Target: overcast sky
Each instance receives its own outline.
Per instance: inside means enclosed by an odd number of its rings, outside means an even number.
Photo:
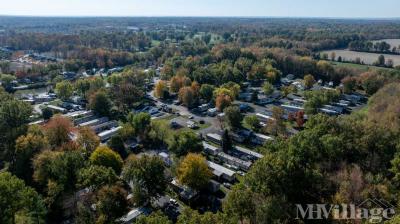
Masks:
[[[0,9],[0,15],[27,15],[50,16],[226,16],[259,17],[335,17],[358,18],[400,18],[400,0],[1,0]]]

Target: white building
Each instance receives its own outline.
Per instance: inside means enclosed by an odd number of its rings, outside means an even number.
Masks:
[[[207,163],[210,169],[212,169],[214,176],[215,176],[220,179],[222,178],[223,179],[231,182],[235,180],[235,172],[231,170],[213,162],[209,161],[207,161]]]
[[[216,155],[221,151],[219,148],[207,143],[208,142],[203,141],[203,146],[204,150],[207,154]]]

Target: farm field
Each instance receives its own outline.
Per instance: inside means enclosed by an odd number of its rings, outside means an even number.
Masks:
[[[336,62],[331,62],[332,65],[336,67],[344,67],[351,68],[359,70],[363,72],[368,71],[372,69],[373,70],[395,70],[392,68],[388,68],[380,67],[369,65],[364,65],[352,63]]]
[[[381,40],[377,40],[372,42],[374,43],[379,42],[383,42],[383,41],[391,45],[391,47],[396,47],[400,46],[400,39],[383,39]]]
[[[324,51],[321,53],[326,53],[329,55],[333,52],[335,52],[337,57],[341,56],[343,59],[343,61],[349,61],[354,60],[358,57],[366,64],[373,64],[378,58],[381,54],[374,53],[358,52],[347,50],[330,50],[328,51]],[[394,66],[396,66],[400,65],[400,55],[394,55],[382,54],[384,55],[386,60],[391,59],[393,60]]]

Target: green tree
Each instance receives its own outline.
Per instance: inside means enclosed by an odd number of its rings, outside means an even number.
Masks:
[[[87,92],[90,90],[90,86],[91,84],[90,80],[85,78],[86,79],[78,79],[74,84],[74,86],[78,94],[83,97],[86,97]]]
[[[110,115],[110,111],[112,104],[108,96],[105,91],[101,90],[92,95],[89,100],[89,108],[94,111],[94,113],[100,116],[108,116]]]
[[[160,195],[165,191],[167,182],[164,173],[165,168],[164,163],[159,157],[155,156],[149,156],[145,155],[139,158],[135,156],[131,155],[128,159],[123,169],[122,175],[126,182],[131,183],[136,187],[140,187],[144,194],[148,197],[154,198]]]
[[[269,96],[270,95],[274,92],[274,86],[268,82],[265,82],[263,86],[263,90],[265,95]]]
[[[48,120],[51,118],[52,118],[53,114],[53,111],[49,108],[47,107],[42,110],[42,115],[43,119],[47,121]]]
[[[98,217],[96,223],[109,224],[118,223],[117,219],[125,215],[128,210],[127,192],[121,187],[117,185],[111,186],[105,186],[100,189],[97,194],[96,212],[98,213]]]
[[[224,201],[223,206],[223,211],[229,216],[238,217],[238,219],[242,224],[246,220],[252,220],[257,206],[252,198],[254,197],[253,192],[242,184],[236,184],[228,194],[227,197]]]
[[[17,223],[16,220],[21,219],[26,221],[26,223],[45,223],[45,219],[47,211],[44,202],[40,196],[33,188],[26,186],[24,182],[11,174],[7,172],[0,172],[0,209],[1,213],[0,220],[1,223]]]
[[[222,136],[222,144],[221,142],[222,149],[224,152],[228,152],[233,149],[233,146],[231,136],[230,138],[229,132],[226,128]]]
[[[72,96],[74,88],[73,87],[71,83],[67,81],[63,81],[56,84],[55,91],[58,97],[63,100],[67,100]]]
[[[78,224],[83,223],[94,223],[96,222],[95,215],[90,206],[85,204],[87,203],[79,202],[77,204],[77,209],[76,213],[74,217],[75,221],[74,223]]]
[[[120,134],[116,134],[118,135],[114,135],[107,143],[110,148],[115,151],[120,155],[122,159],[125,159],[127,156],[127,152],[124,143],[124,141]]]
[[[378,58],[378,59],[375,63],[376,65],[381,66],[385,66],[385,62],[386,62],[384,55],[380,55]]]
[[[201,152],[203,149],[203,147],[201,139],[192,131],[182,131],[182,132],[174,134],[168,143],[169,147],[169,150],[174,153],[177,157],[183,156],[190,152]]]
[[[252,130],[254,131],[258,131],[259,130],[261,126],[260,125],[260,121],[256,115],[249,115],[244,118],[244,124]]]
[[[226,124],[231,130],[235,130],[241,128],[242,126],[243,115],[241,114],[240,109],[236,106],[231,106],[224,109],[224,115],[225,113],[224,119]]]
[[[184,208],[181,214],[178,218],[177,223],[180,224],[207,224],[211,223],[220,224],[237,224],[239,220],[235,220],[234,217],[229,217],[223,213],[217,212],[219,213],[215,214],[211,212],[207,212],[203,214],[199,214],[199,212],[190,208]]]
[[[91,164],[96,165],[108,167],[111,167],[118,175],[121,171],[121,170],[123,163],[122,159],[119,154],[115,152],[111,149],[106,146],[99,146],[91,155],[89,159],[91,163]]]
[[[27,125],[29,121],[29,116],[31,115],[32,109],[30,105],[26,103],[21,101],[15,100],[9,95],[5,93],[1,93],[1,88],[0,90],[0,153],[0,164],[11,161],[14,156],[13,153],[15,152],[14,147],[16,139],[21,135],[25,134]]]
[[[233,98],[237,98],[240,92],[240,85],[239,85],[236,83],[231,81],[227,83],[226,83],[221,86],[221,88],[231,90],[233,94]]]
[[[16,140],[15,151],[16,158],[15,159],[15,173],[18,177],[23,179],[28,183],[32,182],[33,169],[32,168],[32,158],[43,150],[49,147],[47,139],[42,135],[31,133],[26,134],[28,135],[21,136]]]
[[[146,113],[139,113],[133,116],[132,113],[128,119],[134,129],[135,134],[139,137],[140,140],[146,140],[148,136],[151,126],[151,118],[150,114]]]
[[[43,151],[34,158],[33,165],[34,172],[33,177],[46,194],[45,203],[53,215],[62,209],[61,204],[62,199],[65,194],[67,189],[72,192],[76,190],[76,186],[78,174],[81,168],[85,167],[85,160],[82,154],[78,151],[70,151],[66,152],[54,151]]]
[[[215,87],[212,85],[206,84],[202,84],[200,90],[199,94],[200,92],[200,97],[206,101],[208,102],[212,100],[213,96],[213,91],[214,93]]]
[[[183,160],[179,165],[177,169],[177,175],[179,182],[191,188],[196,190],[200,190],[207,186],[209,181],[212,176],[212,174],[207,164],[206,159],[202,156],[198,154],[189,153]]]
[[[1,85],[8,91],[12,90],[12,82],[16,80],[16,77],[12,75],[4,74],[0,74],[0,80],[2,84]]]
[[[172,224],[172,221],[169,220],[167,216],[165,216],[162,212],[158,211],[157,212],[153,212],[152,214],[148,216],[144,216],[140,217],[139,218],[135,223],[136,224]]]
[[[114,184],[118,181],[118,178],[115,172],[112,168],[108,167],[93,165],[86,168],[81,169],[79,173],[78,180],[78,185],[81,187],[90,187],[94,189],[95,190],[97,190],[104,186],[110,186]]]

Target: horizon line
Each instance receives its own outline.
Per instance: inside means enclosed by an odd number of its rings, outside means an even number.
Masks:
[[[400,17],[334,17],[312,16],[237,16],[227,16],[203,15],[205,16],[181,15],[177,16],[171,15],[123,15],[117,16],[119,15],[24,15],[20,15],[0,14],[0,17],[28,17],[33,18],[31,17],[46,18],[222,18],[245,19],[333,19],[356,20],[400,20]]]

